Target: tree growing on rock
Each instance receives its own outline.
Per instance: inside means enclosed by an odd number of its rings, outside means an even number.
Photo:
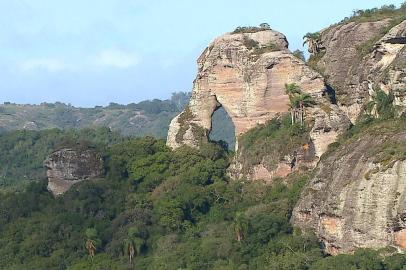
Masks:
[[[321,37],[319,32],[315,32],[317,33],[307,33],[303,38],[304,40],[303,47],[306,43],[308,46],[308,52],[312,54],[316,54],[321,52],[324,48],[320,39]]]
[[[269,30],[270,29],[271,29],[270,25],[267,23],[261,23],[260,26],[260,28]]]

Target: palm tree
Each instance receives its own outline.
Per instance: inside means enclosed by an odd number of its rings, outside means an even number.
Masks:
[[[285,84],[285,92],[289,95],[299,94],[301,93],[301,89],[300,88],[297,84],[293,83],[289,84]]]
[[[238,212],[234,220],[234,230],[236,234],[236,239],[239,243],[240,242],[244,239],[245,235],[246,232],[248,228],[248,224],[245,218],[244,213],[240,212]]]
[[[100,242],[100,241],[97,237],[97,230],[94,228],[89,228],[85,230],[86,240],[87,238],[85,245],[86,248],[89,253],[89,255],[92,259],[92,261],[94,256],[95,256],[97,248],[96,247]]]
[[[93,240],[89,239],[86,242],[86,246],[85,244],[87,251],[88,249],[89,255],[91,257],[92,261],[94,257],[96,252],[96,248],[94,243]]]
[[[137,252],[133,241],[129,239],[125,239],[124,244],[124,252],[126,256],[128,256],[130,263],[132,263],[135,256],[137,256]]]
[[[293,84],[286,84],[285,86],[285,90],[288,95],[289,95],[290,103],[291,108],[302,108],[309,107],[315,104],[314,100],[313,99],[309,94],[305,93],[303,93],[300,87],[296,84],[292,83]]]
[[[145,244],[145,240],[142,236],[143,234],[139,227],[137,226],[132,226],[134,227],[130,227],[127,233],[127,237],[124,241],[124,253],[129,259],[130,263],[132,263],[136,256],[140,254],[142,249]]]

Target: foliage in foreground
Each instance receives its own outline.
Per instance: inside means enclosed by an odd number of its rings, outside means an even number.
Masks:
[[[78,184],[63,196],[54,199],[46,189],[46,181],[30,183],[24,191],[0,193],[0,269],[208,269],[270,269],[303,270],[340,269],[395,270],[406,269],[406,255],[396,254],[391,250],[358,250],[354,254],[331,257],[323,254],[321,245],[311,233],[304,234],[290,224],[292,210],[311,174],[292,174],[285,179],[278,179],[268,186],[261,182],[229,181],[226,172],[231,154],[216,144],[202,144],[200,150],[184,147],[173,151],[167,148],[164,141],[151,138],[122,138],[106,130],[74,132],[62,141],[56,139],[62,132],[51,129],[42,140],[46,147],[35,147],[34,132],[16,133],[15,139],[8,138],[2,146],[13,150],[16,157],[31,159],[37,157],[30,152],[30,145],[37,149],[49,149],[58,145],[92,138],[94,142],[89,145],[101,152],[105,160],[105,178]],[[264,125],[259,126],[243,136],[239,143],[254,158],[262,154],[281,153],[309,139],[305,126],[291,125],[290,118],[281,116]],[[373,105],[378,112],[376,120],[368,113],[336,143],[330,147],[330,153],[337,146],[359,138],[365,134],[377,134],[384,131],[400,132],[406,127],[405,116],[395,119],[392,106],[382,106],[391,101],[391,97],[378,94]],[[376,152],[370,153],[383,161],[406,158],[404,145],[395,146],[383,144]],[[295,94],[300,90],[291,85],[287,90]],[[92,249],[88,246],[94,247],[95,256],[91,258],[89,254]],[[55,138],[50,145],[44,143],[50,138]],[[23,163],[28,170],[36,170]]]
[[[294,174],[284,181],[278,179],[271,185],[265,185],[259,182],[230,182],[226,175],[229,154],[216,145],[205,143],[200,151],[185,147],[172,151],[165,146],[164,141],[146,138],[142,139],[125,139],[104,149],[106,169],[106,179],[81,183],[64,195],[55,199],[47,191],[45,182],[31,184],[22,192],[0,194],[0,264],[3,269],[308,269],[401,269],[406,263],[406,258],[402,254],[384,258],[379,251],[361,250],[352,255],[329,257],[324,255],[317,239],[310,234],[303,234],[289,223],[292,210],[309,175]],[[90,239],[95,245],[96,255],[92,260],[85,245]],[[136,251],[134,259],[130,264],[128,250],[131,244]]]

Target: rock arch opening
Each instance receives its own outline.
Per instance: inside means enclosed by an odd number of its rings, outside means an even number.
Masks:
[[[236,141],[235,126],[231,118],[223,106],[219,105],[213,113],[211,117],[211,129],[209,133],[209,140],[213,142],[217,142],[222,144],[227,147],[228,150],[235,150]]]

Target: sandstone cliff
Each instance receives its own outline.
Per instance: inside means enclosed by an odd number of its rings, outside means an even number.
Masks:
[[[316,170],[315,176],[306,187],[294,211],[292,219],[293,223],[304,229],[312,229],[323,242],[328,253],[334,254],[353,251],[357,248],[382,248],[388,246],[396,246],[406,251],[406,160],[406,122],[403,120],[398,122],[382,124],[369,129],[349,140],[343,142],[339,148],[322,158]]]
[[[313,56],[312,60],[316,69],[323,73],[327,81],[336,92],[337,102],[341,109],[345,111],[354,124],[363,111],[364,107],[370,100],[376,89],[380,88],[386,92],[395,94],[398,104],[404,106],[405,100],[405,84],[406,80],[405,67],[406,22],[395,18],[389,18],[377,21],[341,23],[320,31],[320,41],[326,49]]]
[[[53,153],[43,162],[47,170],[48,184],[48,189],[56,196],[63,194],[71,188],[75,184],[88,179],[96,178],[102,175],[102,170],[103,166],[102,160],[98,154],[91,150],[73,149],[64,148]]]
[[[290,107],[289,98],[285,91],[285,84],[295,84],[305,93],[310,94],[316,105],[306,111],[307,120],[315,122],[311,134],[311,139],[315,146],[316,156],[320,157],[326,149],[328,144],[334,142],[338,134],[347,128],[349,123],[344,113],[328,98],[327,89],[322,76],[308,67],[303,61],[292,55],[288,49],[288,43],[284,35],[272,30],[263,30],[252,33],[228,33],[215,39],[204,51],[198,60],[198,73],[194,83],[192,95],[189,105],[182,113],[172,120],[168,134],[167,143],[173,149],[185,144],[197,148],[201,140],[206,140],[211,129],[212,121],[212,116],[215,110],[222,107],[226,110],[235,126],[235,133],[238,141],[238,137],[259,124],[263,124],[281,113],[287,113]],[[265,171],[264,175],[269,179],[273,173]],[[251,178],[258,178],[252,170]]]

